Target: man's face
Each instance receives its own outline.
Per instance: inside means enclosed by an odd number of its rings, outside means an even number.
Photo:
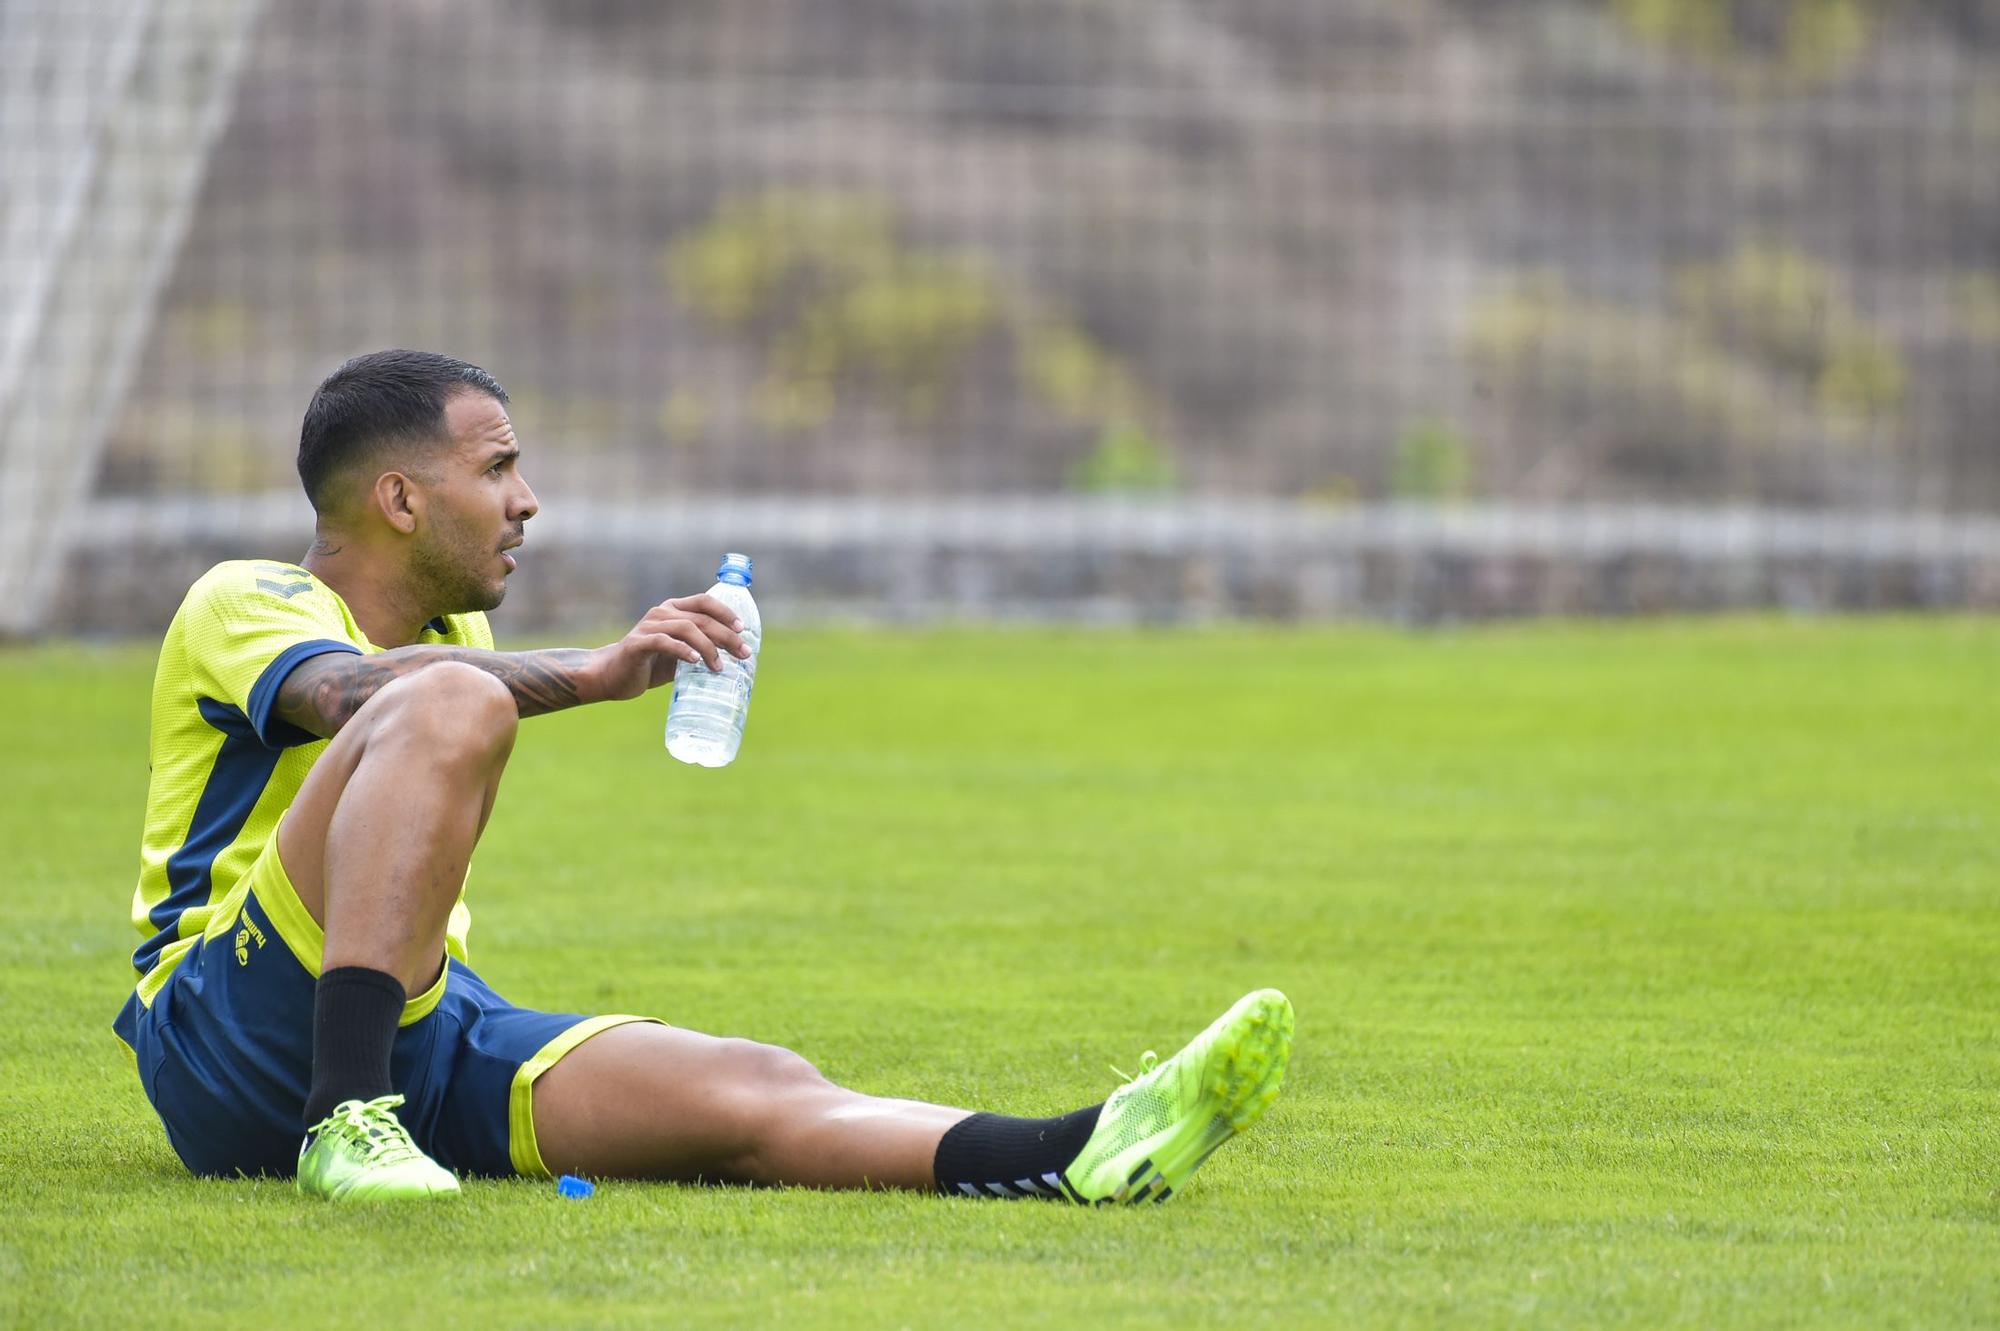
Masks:
[[[514,559],[503,552],[523,542],[525,521],[537,512],[537,500],[517,468],[518,448],[506,409],[495,399],[479,391],[463,391],[449,400],[445,419],[451,447],[438,459],[436,483],[425,483],[427,521],[411,554],[412,565],[429,603],[443,613],[490,610],[501,603]]]

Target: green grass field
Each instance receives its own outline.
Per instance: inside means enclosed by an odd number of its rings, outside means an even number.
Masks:
[[[1384,631],[772,633],[744,757],[717,774],[679,767],[660,748],[665,696],[527,722],[472,882],[474,962],[518,1003],[635,1012],[791,1045],[856,1087],[1021,1113],[1057,1112],[1100,1099],[1146,1047],[1168,1053],[1247,988],[1274,983],[1295,999],[1300,1031],[1285,1096],[1172,1204],[1112,1213],[1038,1204],[605,1183],[588,1202],[562,1201],[551,1184],[478,1182],[447,1208],[337,1210],[301,1202],[284,1182],[192,1182],[178,1167],[109,1028],[137,936],[126,921],[144,789],[149,648],[56,647],[0,654],[9,776],[0,821],[8,856],[0,955],[0,1325],[574,1325],[578,1324],[1598,1326],[1990,1327],[2000,1322],[2000,625],[1974,621],[1756,622],[1535,627],[1413,637]]]

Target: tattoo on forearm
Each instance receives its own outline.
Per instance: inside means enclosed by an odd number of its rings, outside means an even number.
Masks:
[[[522,717],[535,716],[580,704],[578,677],[589,653],[582,649],[556,649],[517,653],[502,653],[447,646],[414,646],[368,656],[332,652],[311,658],[292,670],[280,688],[273,708],[281,718],[311,733],[327,738],[338,732],[369,699],[393,681],[442,661],[468,663],[503,681],[513,696]]]

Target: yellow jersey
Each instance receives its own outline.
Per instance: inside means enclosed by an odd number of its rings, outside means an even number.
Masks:
[[[210,915],[261,853],[327,742],[283,720],[273,712],[280,684],[301,661],[330,652],[365,654],[385,650],[370,643],[339,594],[298,565],[265,561],[230,561],[215,566],[193,585],[166,631],[152,692],[149,782],[138,883],[132,899],[132,919],[144,940],[132,956],[140,1002],[149,1004],[211,920]],[[491,650],[493,639],[484,613],[473,612],[433,619],[418,642]],[[447,928],[447,951],[463,960],[470,917],[461,894]]]

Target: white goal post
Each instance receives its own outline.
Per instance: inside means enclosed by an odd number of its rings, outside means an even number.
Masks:
[[[9,0],[0,6],[0,493],[7,495],[8,519],[0,524],[0,635],[26,635],[40,628],[112,423],[147,337],[162,287],[178,254],[211,149],[227,118],[259,0]]]

